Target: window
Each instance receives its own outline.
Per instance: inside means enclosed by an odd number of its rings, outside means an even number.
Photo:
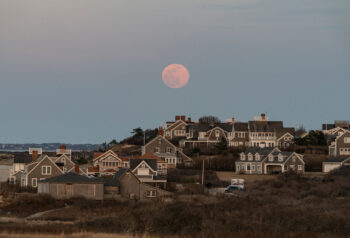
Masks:
[[[156,190],[147,190],[146,193],[146,197],[156,197]]]
[[[217,130],[215,132],[215,137],[219,137],[220,136],[220,132],[221,131]]]
[[[240,170],[240,166],[238,164],[236,167],[236,171],[239,171]]]
[[[159,153],[160,152],[160,148],[159,147],[155,147],[154,150],[155,153]]]
[[[292,160],[293,163],[297,162],[296,161],[296,157],[293,157]]]
[[[15,177],[10,177],[9,180],[10,185],[11,184],[15,184]]]
[[[296,165],[290,165],[290,168],[294,170],[295,166]]]
[[[252,165],[251,167],[252,171],[255,171],[255,165]]]
[[[51,166],[42,166],[42,175],[51,175]]]
[[[255,156],[255,160],[258,161],[260,161],[260,154],[257,153]]]
[[[251,161],[253,160],[253,158],[252,154],[248,154],[248,160]]]
[[[168,137],[170,136],[170,132],[168,130],[166,133],[167,138]]]
[[[303,166],[302,165],[298,165],[298,170],[303,170]]]
[[[37,178],[32,178],[32,187],[35,187],[33,188],[37,187]]]
[[[248,164],[247,167],[247,171],[250,171],[250,164]]]
[[[282,162],[283,160],[283,156],[284,155],[280,154],[278,156],[278,161]]]
[[[171,153],[172,152],[171,147],[167,147],[167,153]]]
[[[241,155],[241,159],[243,162],[246,158],[245,154],[243,152]]]
[[[261,165],[257,165],[257,170],[260,171],[261,171]]]
[[[269,155],[269,156],[268,160],[271,161],[273,161],[273,155]]]
[[[344,143],[350,143],[350,137],[345,137],[344,139]]]

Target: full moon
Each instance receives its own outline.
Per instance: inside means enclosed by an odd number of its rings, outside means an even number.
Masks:
[[[171,64],[167,66],[166,66],[162,72],[162,79],[165,85],[166,84],[168,87],[173,88],[181,88],[185,86],[188,82],[189,80],[189,73],[185,66],[184,66],[180,64]]]

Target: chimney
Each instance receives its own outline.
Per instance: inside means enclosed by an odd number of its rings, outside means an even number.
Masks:
[[[38,158],[38,151],[37,150],[33,150],[32,153],[32,160],[33,162],[37,160]]]
[[[75,173],[79,174],[79,165],[75,165]]]
[[[186,121],[191,122],[191,117],[188,117],[188,120]]]
[[[66,150],[66,145],[61,145],[60,148],[60,150]]]
[[[186,120],[186,116],[184,115],[182,115],[181,118],[182,121],[185,121]]]
[[[264,113],[261,114],[261,119],[264,120],[266,119],[266,114]]]
[[[158,134],[161,136],[165,135],[164,134],[164,131],[161,125],[158,130]]]
[[[214,127],[214,122],[210,122],[209,125],[212,127]]]
[[[181,117],[177,115],[175,117],[175,121],[177,121],[181,119]]]

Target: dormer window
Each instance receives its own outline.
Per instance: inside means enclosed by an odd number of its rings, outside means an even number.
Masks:
[[[280,154],[278,156],[278,161],[282,162],[283,160],[283,156],[284,155]]]
[[[253,160],[253,155],[249,153],[248,155],[248,159],[249,161]]]
[[[243,162],[246,158],[245,154],[243,153],[241,153],[241,159]]]
[[[271,153],[268,158],[269,161],[273,161],[273,155]]]
[[[255,159],[256,161],[260,161],[260,154],[258,153],[255,154]]]
[[[218,137],[220,136],[220,131],[218,130],[215,131],[215,136]]]

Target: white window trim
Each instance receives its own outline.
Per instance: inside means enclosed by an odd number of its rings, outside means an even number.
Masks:
[[[35,188],[36,186],[37,188],[38,183],[37,185],[37,178],[32,178],[32,184],[31,182],[32,186],[33,187]],[[35,187],[34,185],[34,180],[35,182]]]

